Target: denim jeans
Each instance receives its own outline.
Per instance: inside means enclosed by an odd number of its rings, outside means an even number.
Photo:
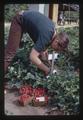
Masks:
[[[9,65],[10,65],[11,62],[15,55],[17,50],[19,47],[20,41],[22,37],[23,33],[22,31],[21,20],[21,15],[17,14],[12,20],[10,29],[9,34],[8,41],[5,49],[4,64],[4,73],[6,73]]]

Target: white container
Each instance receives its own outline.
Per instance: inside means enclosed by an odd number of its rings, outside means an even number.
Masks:
[[[54,60],[58,59],[59,54],[58,53],[54,53]],[[48,56],[48,60],[52,60],[52,54],[49,54]]]

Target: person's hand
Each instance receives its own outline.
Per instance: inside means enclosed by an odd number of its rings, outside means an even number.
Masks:
[[[56,74],[57,74],[57,70],[54,69],[53,71],[50,70],[48,74],[46,76],[47,80],[51,75]]]

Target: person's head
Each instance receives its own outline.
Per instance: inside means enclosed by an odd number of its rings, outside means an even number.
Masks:
[[[59,32],[61,33],[56,33],[58,34],[54,35],[51,45],[52,48],[58,52],[65,51],[63,50],[67,49],[69,41],[69,39],[68,35],[64,32]]]

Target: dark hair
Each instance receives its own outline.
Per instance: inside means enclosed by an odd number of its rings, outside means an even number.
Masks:
[[[60,47],[65,48],[67,48],[69,42],[69,38],[67,34],[65,32],[61,32],[57,34],[56,37],[58,39],[58,43]]]

